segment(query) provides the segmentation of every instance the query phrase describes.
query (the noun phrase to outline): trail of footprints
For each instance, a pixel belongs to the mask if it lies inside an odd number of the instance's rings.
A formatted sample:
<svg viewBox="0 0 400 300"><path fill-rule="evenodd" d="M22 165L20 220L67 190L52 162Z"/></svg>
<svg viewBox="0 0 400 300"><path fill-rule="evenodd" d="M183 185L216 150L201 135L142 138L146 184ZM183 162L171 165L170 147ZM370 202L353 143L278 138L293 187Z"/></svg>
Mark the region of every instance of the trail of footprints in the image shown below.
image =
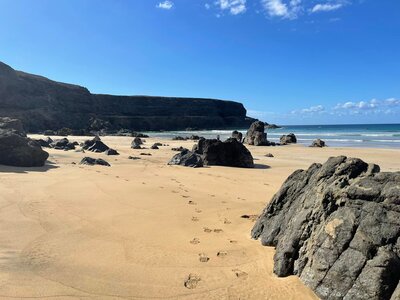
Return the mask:
<svg viewBox="0 0 400 300"><path fill-rule="evenodd" d="M184 286L188 289L195 289L202 280L200 276L196 274L190 273L184 281ZM231 270L235 277L243 279L249 275L245 272L237 268ZM206 233L212 233L219 234L225 231L219 228L212 229L208 227L203 227L203 231ZM205 263L209 262L211 258L205 253L199 253L198 258L201 263ZM222 259L228 255L228 251L218 251L215 256ZM193 238L190 242L190 244L195 245L201 244L199 238ZM197 206L197 202L192 200L188 200L187 204L193 206ZM223 220L223 224L227 225L232 223L229 219L225 218ZM199 217L192 216L191 221L195 222L199 222ZM237 242L236 240L228 239L229 244L236 244ZM202 213L202 210L196 207L193 211L197 213ZM177 183L179 183L177 180L171 179ZM189 196L181 196L185 198L189 198ZM224 201L220 202L224 204L228 202ZM211 197L216 197L212 193ZM245 200L245 199L238 198L238 199ZM227 208L228 211L231 208Z"/></svg>

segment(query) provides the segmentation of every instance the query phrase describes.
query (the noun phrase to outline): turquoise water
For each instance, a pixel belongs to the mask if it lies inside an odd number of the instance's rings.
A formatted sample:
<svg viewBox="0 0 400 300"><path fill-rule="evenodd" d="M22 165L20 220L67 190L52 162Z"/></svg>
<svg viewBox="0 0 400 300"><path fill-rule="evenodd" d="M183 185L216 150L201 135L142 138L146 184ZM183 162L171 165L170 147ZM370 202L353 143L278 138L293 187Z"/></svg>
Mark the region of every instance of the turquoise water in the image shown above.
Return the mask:
<svg viewBox="0 0 400 300"><path fill-rule="evenodd" d="M281 135L290 133L294 133L298 139L298 143L306 145L310 145L314 139L319 138L325 141L328 146L337 147L358 147L381 148L396 148L400 149L400 124L370 124L366 125L311 125L283 126L279 129L267 129L268 140L278 142ZM194 134L209 138L215 138L219 134L221 139L227 139L231 134L232 130L212 130L208 131L185 131L163 132L151 132L146 134L155 137L160 137L171 138L176 135L187 136ZM248 129L237 129L245 134Z"/></svg>

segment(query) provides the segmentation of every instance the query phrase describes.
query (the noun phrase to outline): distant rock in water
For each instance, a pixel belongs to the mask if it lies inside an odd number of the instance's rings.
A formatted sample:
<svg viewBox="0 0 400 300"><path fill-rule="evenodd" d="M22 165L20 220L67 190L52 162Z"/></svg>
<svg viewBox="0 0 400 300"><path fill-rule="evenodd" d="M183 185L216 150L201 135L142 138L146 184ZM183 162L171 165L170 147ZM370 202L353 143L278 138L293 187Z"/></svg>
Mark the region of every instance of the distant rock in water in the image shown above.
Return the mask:
<svg viewBox="0 0 400 300"><path fill-rule="evenodd" d="M293 133L289 133L291 134L281 136L280 139L280 143L281 145L285 145L290 144L297 143L297 139L295 135Z"/></svg>
<svg viewBox="0 0 400 300"><path fill-rule="evenodd" d="M84 157L81 161L80 164L93 166L93 165L110 166L110 164L106 161L100 158L95 159L95 158L88 157Z"/></svg>
<svg viewBox="0 0 400 300"><path fill-rule="evenodd" d="M252 238L261 239L262 244L276 247L274 273L281 277L295 274L322 299L370 299L374 300L387 299L397 299L400 292L400 172L394 173L379 172L379 166L366 163L359 159L342 156L331 158L324 164L313 164L306 170L295 171L285 182L258 219L252 231Z"/></svg>
<svg viewBox="0 0 400 300"><path fill-rule="evenodd" d="M211 99L167 97L135 96L119 96L92 94L85 88L80 86L52 81L43 77L14 70L9 66L0 62L0 115L20 119L28 132L42 132L46 130L56 131L61 135L81 134L93 131L126 129L139 131L176 130L183 130L189 127L201 129L218 129L247 127L254 119L246 117L246 110L242 104L237 102Z"/></svg>
<svg viewBox="0 0 400 300"><path fill-rule="evenodd" d="M318 148L326 147L326 145L324 141L320 139L317 139L313 141L310 147L320 147Z"/></svg>
<svg viewBox="0 0 400 300"><path fill-rule="evenodd" d="M245 139L245 143L256 146L262 146L267 144L267 134L263 131L265 131L264 122L259 121L255 121L257 122L252 123L248 131L247 132Z"/></svg>
<svg viewBox="0 0 400 300"><path fill-rule="evenodd" d="M239 142L242 142L243 137L242 133L237 131L236 129L234 132L233 130L231 137L235 139Z"/></svg>
<svg viewBox="0 0 400 300"><path fill-rule="evenodd" d="M275 125L277 124L267 124L266 122L265 127L265 128L270 129L278 129L282 127Z"/></svg>
<svg viewBox="0 0 400 300"><path fill-rule="evenodd" d="M197 154L188 150L189 149L186 149L181 152L173 156L173 157L168 164L171 165L178 165L197 168L198 167L203 167L203 161L200 155Z"/></svg>
<svg viewBox="0 0 400 300"><path fill-rule="evenodd" d="M8 118L0 118L0 164L4 165L22 167L40 167L44 165L49 155L47 152L43 151L39 143L27 137L19 121Z"/></svg>

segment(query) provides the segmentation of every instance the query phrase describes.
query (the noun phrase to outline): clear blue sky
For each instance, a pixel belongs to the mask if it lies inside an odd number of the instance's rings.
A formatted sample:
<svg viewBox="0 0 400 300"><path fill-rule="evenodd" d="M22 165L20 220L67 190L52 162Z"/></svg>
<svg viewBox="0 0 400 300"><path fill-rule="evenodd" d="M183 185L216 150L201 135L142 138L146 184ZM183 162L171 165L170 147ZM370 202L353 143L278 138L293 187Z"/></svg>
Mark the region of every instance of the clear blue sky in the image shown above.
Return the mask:
<svg viewBox="0 0 400 300"><path fill-rule="evenodd" d="M284 124L381 123L400 123L400 0L172 0L0 0L0 60L17 69L42 75L55 80L79 84L85 86L95 93L204 97L242 101L251 115L269 122Z"/></svg>

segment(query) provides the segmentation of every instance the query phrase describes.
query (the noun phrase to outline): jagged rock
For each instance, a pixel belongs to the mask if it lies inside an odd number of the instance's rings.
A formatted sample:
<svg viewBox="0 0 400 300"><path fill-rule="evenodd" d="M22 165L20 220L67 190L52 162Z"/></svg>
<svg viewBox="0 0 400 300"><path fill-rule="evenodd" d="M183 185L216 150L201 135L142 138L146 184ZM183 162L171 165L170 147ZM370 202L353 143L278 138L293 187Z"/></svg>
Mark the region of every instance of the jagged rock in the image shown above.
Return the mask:
<svg viewBox="0 0 400 300"><path fill-rule="evenodd" d="M235 139L231 138L223 142L219 140L213 139L203 139L199 140L198 144L194 146L192 151L201 156L203 160L205 165L215 165L237 167L250 168L254 168L254 163L253 158L249 150L241 143Z"/></svg>
<svg viewBox="0 0 400 300"><path fill-rule="evenodd" d="M98 153L104 152L110 149L108 146L101 141L100 137L96 136L93 139L89 140L87 140L83 143L82 148L85 150L93 152Z"/></svg>
<svg viewBox="0 0 400 300"><path fill-rule="evenodd" d="M263 131L265 131L265 127L263 122L259 121L255 121L257 122L252 123L248 131L247 132L245 139L245 143L250 144L248 145L262 146L267 144L267 134Z"/></svg>
<svg viewBox="0 0 400 300"><path fill-rule="evenodd" d="M317 139L313 141L310 147L319 147L321 148L326 146L325 142L324 141L320 139Z"/></svg>
<svg viewBox="0 0 400 300"><path fill-rule="evenodd" d="M119 155L119 153L114 149L108 148L110 149L107 149L104 153L107 155L112 156Z"/></svg>
<svg viewBox="0 0 400 300"><path fill-rule="evenodd" d="M81 161L80 164L89 165L93 166L94 165L110 166L110 164L106 161L100 158L95 159L95 158L88 157L84 157Z"/></svg>
<svg viewBox="0 0 400 300"><path fill-rule="evenodd" d="M236 130L232 132L232 136L231 137L235 139L239 142L242 142L243 137L242 133L237 131L238 130Z"/></svg>
<svg viewBox="0 0 400 300"><path fill-rule="evenodd" d="M272 158L275 156L273 155L274 154L268 153L264 156L267 157Z"/></svg>
<svg viewBox="0 0 400 300"><path fill-rule="evenodd" d="M22 127L18 121L14 120L4 122L2 117L0 132L0 164L21 167L40 167L44 165L49 155L47 152L43 151L39 143L31 139L26 137ZM17 131L22 129L22 132Z"/></svg>
<svg viewBox="0 0 400 300"><path fill-rule="evenodd" d="M143 148L140 146L143 144L143 140L142 142L141 138L137 137L135 137L132 142L131 144L131 148L134 149L139 149Z"/></svg>
<svg viewBox="0 0 400 300"><path fill-rule="evenodd" d="M379 172L379 166L366 163L359 159L341 156L332 158L323 164L313 164L306 170L297 170L288 178L257 221L252 231L252 238L261 239L262 244L276 247L274 271L278 276L298 275L303 282L315 291L320 298L332 300L341 299L390 299L399 282L400 254L400 172L391 173Z"/></svg>
<svg viewBox="0 0 400 300"><path fill-rule="evenodd" d="M291 144L293 143L297 143L297 139L295 135L293 133L289 133L291 134L281 136L280 140L280 144L283 145Z"/></svg>
<svg viewBox="0 0 400 300"><path fill-rule="evenodd" d="M189 167L195 167L195 168L199 167L203 167L203 161L200 155L197 154L186 149L186 150L183 151L173 156L173 158L169 161L168 165L179 165Z"/></svg>
<svg viewBox="0 0 400 300"><path fill-rule="evenodd" d="M177 151L181 152L187 150L188 150L188 149L181 146L180 147L176 147L171 149L173 151Z"/></svg>
<svg viewBox="0 0 400 300"><path fill-rule="evenodd" d="M63 139L54 140L54 141L50 143L50 147L57 150L63 150L67 151L70 150L74 150L75 148L75 144L70 142L67 138L61 138Z"/></svg>

